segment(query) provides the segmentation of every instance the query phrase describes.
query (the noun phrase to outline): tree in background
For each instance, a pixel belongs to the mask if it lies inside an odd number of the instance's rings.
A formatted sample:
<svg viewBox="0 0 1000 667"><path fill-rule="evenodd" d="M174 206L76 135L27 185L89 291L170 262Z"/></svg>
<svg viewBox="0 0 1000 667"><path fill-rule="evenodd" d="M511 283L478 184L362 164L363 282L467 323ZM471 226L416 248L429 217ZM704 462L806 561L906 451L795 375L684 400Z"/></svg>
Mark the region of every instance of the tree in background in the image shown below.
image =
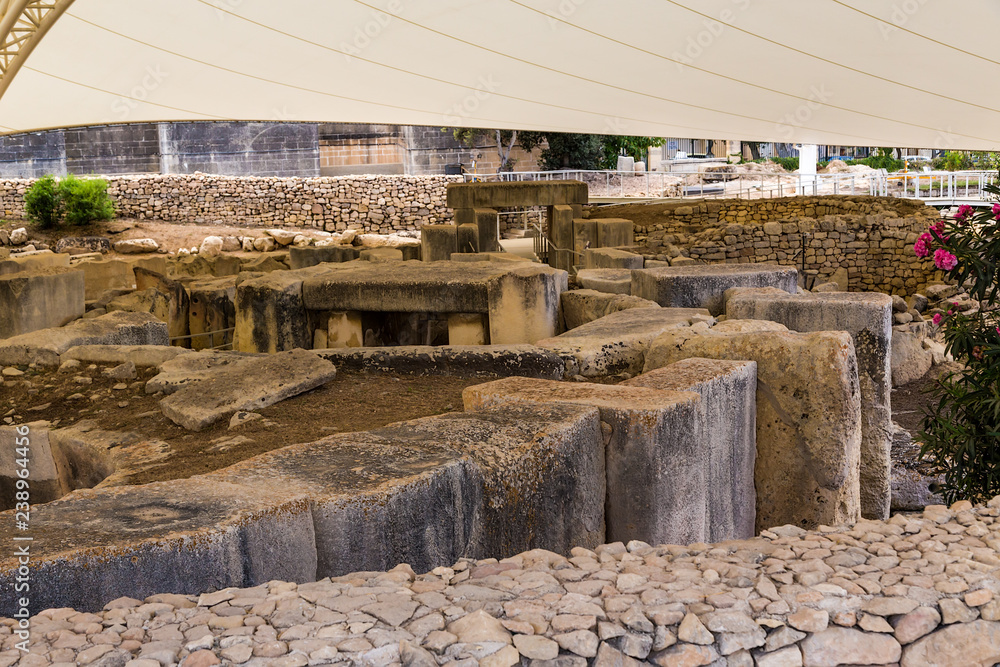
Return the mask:
<svg viewBox="0 0 1000 667"><path fill-rule="evenodd" d="M492 138L496 144L499 166L496 173L513 170L514 162L510 158L511 151L518 139L518 130L494 130L471 128L454 128L453 135L455 139L468 148L474 148L484 143Z"/></svg>
<svg viewBox="0 0 1000 667"><path fill-rule="evenodd" d="M663 138L620 135L602 135L571 133L539 132L521 132L517 144L529 152L547 142L547 147L541 151L538 167L543 170L576 169L616 169L619 154L630 156L639 161L645 161L649 147L663 146L666 142Z"/></svg>

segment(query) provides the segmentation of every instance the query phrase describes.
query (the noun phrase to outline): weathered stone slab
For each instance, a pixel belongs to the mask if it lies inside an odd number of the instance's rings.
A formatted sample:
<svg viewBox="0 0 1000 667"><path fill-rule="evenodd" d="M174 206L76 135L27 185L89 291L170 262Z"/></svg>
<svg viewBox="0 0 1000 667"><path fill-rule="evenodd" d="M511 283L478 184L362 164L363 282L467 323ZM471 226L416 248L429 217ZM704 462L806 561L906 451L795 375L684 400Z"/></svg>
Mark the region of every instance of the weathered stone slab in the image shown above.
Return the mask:
<svg viewBox="0 0 1000 667"><path fill-rule="evenodd" d="M48 436L47 423L34 422L17 426L0 426L0 511L15 509L19 490L18 481L24 479L29 486L30 504L48 503L61 497L70 490L60 475ZM25 470L26 478L17 474L21 470Z"/></svg>
<svg viewBox="0 0 1000 667"><path fill-rule="evenodd" d="M641 540L652 544L667 543L685 544L707 539L707 478L709 454L698 440L697 422L700 397L692 392L662 391L643 388L584 383L565 383L523 378L509 378L468 388L462 394L467 410L507 407L523 404L567 403L597 408L604 423L611 428L604 428L607 478L607 541Z"/></svg>
<svg viewBox="0 0 1000 667"><path fill-rule="evenodd" d="M615 294L630 295L632 287L631 270L622 268L590 268L577 271L576 279L584 289L588 289Z"/></svg>
<svg viewBox="0 0 1000 667"><path fill-rule="evenodd" d="M190 301L187 291L182 283L161 273L136 265L133 269L137 291L143 291L149 289L155 289L166 297L168 302L168 313L166 319L169 336L178 345L184 347L190 347L190 341L186 337L189 333L189 315Z"/></svg>
<svg viewBox="0 0 1000 667"><path fill-rule="evenodd" d="M598 247L606 248L623 247L632 246L634 243L634 224L631 220L614 218L609 218L605 219L596 219Z"/></svg>
<svg viewBox="0 0 1000 667"><path fill-rule="evenodd" d="M764 264L712 264L691 266L674 266L667 268L641 269L632 272L632 294L654 301L665 307L694 307L707 308L714 316L724 312L724 292L733 287L774 287L794 294L797 290L797 272L794 268Z"/></svg>
<svg viewBox="0 0 1000 667"><path fill-rule="evenodd" d="M626 372L634 375L642 372L648 347L657 336L667 330L690 327L693 318L712 319L704 309L656 308L635 308L612 313L566 332L556 337L538 341L537 346L553 351L565 360L568 375L581 375L585 377L600 377Z"/></svg>
<svg viewBox="0 0 1000 667"><path fill-rule="evenodd" d="M514 262L505 264L490 263L489 266L504 267L504 272L491 278L487 285L489 340L491 344L504 345L528 343L534 344L538 341L555 335L559 329L559 312L560 294L568 289L568 276L566 272L552 269L539 264Z"/></svg>
<svg viewBox="0 0 1000 667"><path fill-rule="evenodd" d="M893 327L891 351L891 370L893 387L898 387L924 377L930 369L933 363L933 354L923 347L923 342L927 335L927 322L914 322Z"/></svg>
<svg viewBox="0 0 1000 667"><path fill-rule="evenodd" d="M208 378L217 367L232 364L254 356L249 353L245 353L233 351L205 350L197 352L186 350L180 350L186 353L172 358L165 359L157 365L160 372L146 383L145 390L147 394L163 393L172 394L187 386Z"/></svg>
<svg viewBox="0 0 1000 667"><path fill-rule="evenodd" d="M857 356L862 408L862 432L860 480L862 517L872 519L888 519L891 501L891 408L890 404L891 384L890 354L892 335L892 298L886 294L862 292L825 293L792 295L775 288L751 289L738 288L726 293L726 315L733 319L759 319L779 322L794 331L804 332L825 331L846 331L851 335Z"/></svg>
<svg viewBox="0 0 1000 667"><path fill-rule="evenodd" d="M306 246L302 247L294 246L289 247L289 265L292 270L296 270L323 263L339 263L353 260L359 258L359 249L349 245L330 245L326 246Z"/></svg>
<svg viewBox="0 0 1000 667"><path fill-rule="evenodd" d="M49 251L39 251L34 253L11 256L7 259L0 260L0 276L23 271L29 271L53 268L65 268L70 266L70 256L66 254L56 253Z"/></svg>
<svg viewBox="0 0 1000 667"><path fill-rule="evenodd" d="M316 554L311 512L305 499L273 486L244 487L202 477L143 485L78 491L55 502L32 506L30 575L32 586L30 600L33 613L52 607L72 607L85 611L99 611L107 601L124 596L141 599L157 593L193 594L235 586L254 586L274 579L303 582L316 579ZM10 550L0 562L0 587L12 591L19 564ZM0 616L14 613L14 595L0 597Z"/></svg>
<svg viewBox="0 0 1000 667"><path fill-rule="evenodd" d="M958 623L944 626L902 649L901 667L965 667L975 665L991 665L1000 660L1000 623L984 620L976 620L969 623Z"/></svg>
<svg viewBox="0 0 1000 667"><path fill-rule="evenodd" d="M74 264L74 268L84 271L86 290L86 300L96 300L107 289L130 289L134 287L135 281L133 270L133 264L123 260L114 259L103 261L82 261Z"/></svg>
<svg viewBox="0 0 1000 667"><path fill-rule="evenodd" d="M83 273L74 269L62 268L45 268L0 275L0 339L9 338L46 328L61 326L82 316L85 309L85 289Z"/></svg>
<svg viewBox="0 0 1000 667"><path fill-rule="evenodd" d="M556 205L549 207L547 214L547 228L551 245L548 252L548 262L552 267L568 271L582 259L574 251L574 209L568 205Z"/></svg>
<svg viewBox="0 0 1000 667"><path fill-rule="evenodd" d="M466 377L499 376L521 376L551 379L562 379L564 366L561 358L553 352L530 345L502 345L450 346L405 346L333 349L319 350L314 352L331 362L342 371L358 371L376 373L394 373L414 375L444 375Z"/></svg>
<svg viewBox="0 0 1000 667"><path fill-rule="evenodd" d="M633 308L661 308L658 304L641 298L620 294L611 294L594 290L583 289L563 292L560 297L561 308L566 329L573 329L612 313Z"/></svg>
<svg viewBox="0 0 1000 667"><path fill-rule="evenodd" d="M643 374L626 381L622 385L672 391L692 391L701 397L698 413L698 441L701 447L708 450L709 459L705 479L707 495L707 533L709 541L748 539L755 535L756 494L754 484L756 453L756 399L757 379L755 362L689 358Z"/></svg>
<svg viewBox="0 0 1000 667"><path fill-rule="evenodd" d="M652 343L644 365L647 372L690 357L757 361L757 443L756 482L758 530L790 523L805 528L857 521L860 516L860 485L861 405L856 356L851 336L845 332L790 333L781 325L768 321L727 320L702 333L688 328L665 332Z"/></svg>
<svg viewBox="0 0 1000 667"><path fill-rule="evenodd" d="M644 257L638 254L613 248L602 248L590 247L584 253L584 266L588 269L598 269L602 268L615 269L644 269Z"/></svg>
<svg viewBox="0 0 1000 667"><path fill-rule="evenodd" d="M424 225L421 229L421 257L423 262L433 262L449 260L452 254L458 252L458 246L457 227L453 225Z"/></svg>
<svg viewBox="0 0 1000 667"><path fill-rule="evenodd" d="M118 311L90 319L78 320L63 327L46 329L14 337L0 342L0 364L7 365L37 363L50 366L59 365L59 356L69 348L80 345L168 345L166 324L145 313L129 313Z"/></svg>
<svg viewBox="0 0 1000 667"><path fill-rule="evenodd" d="M312 348L312 343L303 295L303 281L315 272L324 270L321 265L307 269L275 272L239 282L236 291L236 328L234 334L233 349L246 352L274 352L298 348L307 349Z"/></svg>
<svg viewBox="0 0 1000 667"><path fill-rule="evenodd" d="M191 348L196 350L221 347L231 344L236 323L235 303L236 287L234 277L192 282L187 285L190 300L189 313L189 329L191 336Z"/></svg>
<svg viewBox="0 0 1000 667"><path fill-rule="evenodd" d="M158 367L165 362L184 354L190 354L189 350L173 346L157 345L80 345L69 348L61 356L61 360L76 359L82 362L115 365L130 362L134 363L137 367Z"/></svg>
<svg viewBox="0 0 1000 667"><path fill-rule="evenodd" d="M474 210L475 224L478 230L477 239L477 247L480 252L494 252L499 250L498 217L498 213L496 209L492 208L477 208Z"/></svg>
<svg viewBox="0 0 1000 667"><path fill-rule="evenodd" d="M208 476L226 482L276 488L309 497L313 505L320 578L359 570L386 569L404 561L420 572L452 563L461 555L509 555L530 547L566 552L574 545L600 543L604 529L604 479L602 442L597 411L581 407L548 405L466 414L452 414L404 422L366 433L345 434L264 454Z"/></svg>
<svg viewBox="0 0 1000 667"><path fill-rule="evenodd" d="M185 387L162 400L159 405L165 416L187 429L199 431L239 410L249 410L266 407L324 384L335 377L336 371L333 364L307 351L293 350L272 355L252 357L214 369L205 379Z"/></svg>
<svg viewBox="0 0 1000 667"><path fill-rule="evenodd" d="M584 182L572 180L554 180L541 182L504 182L452 183L447 186L447 206L454 209L495 208L506 208L526 206L550 206L560 204L587 204L589 195L588 185Z"/></svg>

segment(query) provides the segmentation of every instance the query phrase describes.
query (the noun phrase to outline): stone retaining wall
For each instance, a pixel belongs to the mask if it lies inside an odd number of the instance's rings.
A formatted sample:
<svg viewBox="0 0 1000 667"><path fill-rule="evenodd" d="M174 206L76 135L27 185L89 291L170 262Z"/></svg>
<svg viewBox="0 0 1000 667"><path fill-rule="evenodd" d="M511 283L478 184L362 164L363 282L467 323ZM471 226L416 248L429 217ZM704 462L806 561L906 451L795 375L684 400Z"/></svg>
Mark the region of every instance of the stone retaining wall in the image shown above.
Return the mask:
<svg viewBox="0 0 1000 667"><path fill-rule="evenodd" d="M794 197L766 200L729 200L680 202L663 207L662 222L654 225L636 225L636 244L646 245L651 253L670 254L671 246L684 250L691 258L713 262L743 263L770 262L795 266L805 273L828 277L840 269L847 269L851 291L872 290L908 294L943 278L932 262L918 259L911 250L914 242L938 216L935 210L920 203L893 198L838 196Z"/></svg>
<svg viewBox="0 0 1000 667"><path fill-rule="evenodd" d="M197 174L191 175L108 176L109 193L114 199L119 217L178 222L216 223L251 227L282 225L317 228L332 232L349 228L378 233L416 229L425 224L449 223L453 214L444 201L447 183L463 181L459 176L364 176L308 178L236 177ZM6 217L24 218L24 195L34 179L0 179L0 209Z"/></svg>

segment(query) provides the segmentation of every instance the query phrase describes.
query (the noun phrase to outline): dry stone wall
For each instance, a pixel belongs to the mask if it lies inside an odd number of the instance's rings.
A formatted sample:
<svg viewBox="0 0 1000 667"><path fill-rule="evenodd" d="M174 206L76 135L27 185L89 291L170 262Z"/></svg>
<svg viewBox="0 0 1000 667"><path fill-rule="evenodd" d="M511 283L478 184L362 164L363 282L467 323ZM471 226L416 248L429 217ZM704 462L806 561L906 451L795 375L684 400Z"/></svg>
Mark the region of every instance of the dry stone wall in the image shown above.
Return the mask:
<svg viewBox="0 0 1000 667"><path fill-rule="evenodd" d="M920 203L892 198L839 196L795 197L765 200L727 200L684 202L665 206L657 224L636 227L636 243L645 245L651 254L668 256L679 251L695 259L711 262L743 263L766 262L795 266L808 275L831 276L840 269L847 269L851 291L873 290L909 294L944 277L931 262L917 258L912 251L914 240L939 216L935 210Z"/></svg>
<svg viewBox="0 0 1000 667"><path fill-rule="evenodd" d="M449 223L453 213L446 205L447 183L463 181L461 176L366 176L299 178L260 177L235 177L195 174L178 175L115 176L107 178L119 217L178 222L216 223L251 227L283 225L324 229L331 232L348 229L377 233L417 229L423 225ZM0 179L0 209L6 217L24 218L24 194L33 183L33 179Z"/></svg>

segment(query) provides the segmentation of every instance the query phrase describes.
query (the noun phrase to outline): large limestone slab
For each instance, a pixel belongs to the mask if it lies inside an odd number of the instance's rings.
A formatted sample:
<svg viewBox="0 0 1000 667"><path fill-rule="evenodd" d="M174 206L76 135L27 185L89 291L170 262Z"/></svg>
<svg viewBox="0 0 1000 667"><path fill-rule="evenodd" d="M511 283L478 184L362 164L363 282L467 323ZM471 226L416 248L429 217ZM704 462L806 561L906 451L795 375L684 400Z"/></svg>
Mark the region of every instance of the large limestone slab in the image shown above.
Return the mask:
<svg viewBox="0 0 1000 667"><path fill-rule="evenodd" d="M36 422L17 426L0 426L0 510L15 509L17 501L18 483L25 484L18 472L26 469L27 482L30 486L30 500L32 504L46 503L62 497L69 491L64 475L60 474L48 435L47 423Z"/></svg>
<svg viewBox="0 0 1000 667"><path fill-rule="evenodd" d="M526 206L547 206L567 204L584 204L588 202L589 191L586 183L574 180L553 180L541 182L530 182L526 181L486 183L487 182L447 184L447 206L456 209L495 208L506 208Z"/></svg>
<svg viewBox="0 0 1000 667"><path fill-rule="evenodd" d="M135 281L132 262L116 259L99 261L84 261L75 263L74 268L81 270L85 274L86 300L97 300L103 292L109 289L130 289L134 287Z"/></svg>
<svg viewBox="0 0 1000 667"><path fill-rule="evenodd" d="M42 365L52 366L60 364L60 355L72 347L82 345L168 345L167 325L148 313L133 313L118 311L94 318L78 320L63 327L46 329L10 338L0 342L0 364L6 365L38 363Z"/></svg>
<svg viewBox="0 0 1000 667"><path fill-rule="evenodd" d="M159 373L146 383L145 390L146 394L172 394L187 386L210 377L218 367L236 363L253 357L252 354L235 351L215 350L204 350L196 352L184 349L185 354L165 359L158 364Z"/></svg>
<svg viewBox="0 0 1000 667"><path fill-rule="evenodd" d="M64 268L70 266L70 255L48 251L37 251L33 253L23 253L19 255L12 256L7 259L0 259L0 275L6 275L23 271L31 271L52 268Z"/></svg>
<svg viewBox="0 0 1000 667"><path fill-rule="evenodd" d="M640 269L644 267L644 257L638 254L613 248L603 248L589 247L584 252L584 266L588 269L610 268L615 269ZM592 221L592 224L596 226L596 221Z"/></svg>
<svg viewBox="0 0 1000 667"><path fill-rule="evenodd" d="M85 309L85 287L83 273L74 269L62 268L41 268L0 275L0 339L10 338L42 329L61 326L82 316Z"/></svg>
<svg viewBox="0 0 1000 667"><path fill-rule="evenodd" d="M756 492L754 478L756 455L756 400L757 378L755 362L689 358L643 374L622 383L622 385L672 391L692 391L700 396L697 427L700 446L708 450L708 467L706 473L708 538L713 542L735 539L747 539L755 535Z"/></svg>
<svg viewBox="0 0 1000 667"><path fill-rule="evenodd" d="M250 410L266 407L324 384L335 377L336 372L333 364L307 351L293 350L272 355L251 357L215 369L204 379L175 392L160 402L161 411L174 422L190 430L199 431L239 410Z"/></svg>
<svg viewBox="0 0 1000 667"><path fill-rule="evenodd" d="M560 379L563 375L564 367L562 359L551 351L529 345L485 345L449 346L404 346L326 349L313 352L330 361L341 371L353 371L418 375L444 375L465 377L496 376L521 376Z"/></svg>
<svg viewBox="0 0 1000 667"><path fill-rule="evenodd" d="M632 294L658 303L667 307L707 308L714 316L724 313L724 292L733 287L773 287L792 293L797 292L797 272L795 268L764 264L712 264L708 265L678 266L635 270L632 274Z"/></svg>
<svg viewBox="0 0 1000 667"><path fill-rule="evenodd" d="M631 270L623 268L589 268L578 270L576 279L584 289L588 289L615 294L630 295L632 287Z"/></svg>
<svg viewBox="0 0 1000 667"><path fill-rule="evenodd" d="M175 344L184 347L190 347L190 342L187 337L189 332L189 321L190 299L187 291L182 283L159 272L140 266L135 266L133 270L137 291L142 291L154 289L166 298L167 306L167 315L165 319L170 337Z"/></svg>
<svg viewBox="0 0 1000 667"><path fill-rule="evenodd" d="M488 309L489 343L503 345L533 343L557 335L559 328L559 314L560 294L568 289L568 276L566 272L535 264L523 264L519 262L501 265L491 263L490 266L504 266L507 270L489 280L487 289Z"/></svg>
<svg viewBox="0 0 1000 667"><path fill-rule="evenodd" d="M211 479L263 488L277 488L311 498L316 534L319 578L355 571L388 569L404 561L420 572L452 563L461 556L502 557L535 547L566 553L575 544L594 546L603 540L604 520L603 442L596 410L575 406L548 405L466 414L452 414L404 422L366 433L343 434L270 452L209 475Z"/></svg>
<svg viewBox="0 0 1000 667"><path fill-rule="evenodd" d="M294 246L289 247L289 265L292 270L304 268L324 263L339 263L353 260L359 257L359 249L349 245L330 245L326 246L306 246L302 247Z"/></svg>
<svg viewBox="0 0 1000 667"><path fill-rule="evenodd" d="M891 348L891 370L893 387L898 387L921 378L927 374L933 365L933 354L922 346L927 336L927 322L913 322L908 324L893 327L893 332Z"/></svg>
<svg viewBox="0 0 1000 667"><path fill-rule="evenodd" d="M862 517L873 519L888 519L891 501L891 384L890 353L892 342L892 298L885 294L870 292L816 293L793 295L775 288L735 289L726 293L726 316L735 319L757 319L774 321L800 332L829 331L846 331L852 336L857 357L862 407L862 431L860 480Z"/></svg>
<svg viewBox="0 0 1000 667"><path fill-rule="evenodd" d="M232 344L236 317L235 309L236 281L230 277L188 283L187 288L190 299L189 314L189 329L191 336L191 348L196 350L223 347Z"/></svg>
<svg viewBox="0 0 1000 667"><path fill-rule="evenodd" d="M700 398L697 393L586 383L566 383L524 378L509 378L468 388L462 394L467 410L553 403L566 403L597 408L604 426L607 479L606 521L608 542L640 539L652 544L665 543L686 544L707 539L709 530L707 488L709 453L700 443L697 423Z"/></svg>
<svg viewBox="0 0 1000 667"><path fill-rule="evenodd" d="M31 507L31 612L70 606L83 611L99 611L108 601L124 596L141 599L157 593L193 594L230 587L254 586L275 579L300 582L313 581L316 575L316 555L311 513L307 501L280 488L260 486L248 487L198 477L144 485L78 491L54 502ZM19 564L9 549L0 562L0 587L12 591ZM14 612L14 595L0 596L0 615L9 616ZM7 526L13 524L13 511L0 515Z"/></svg>
<svg viewBox="0 0 1000 667"><path fill-rule="evenodd" d="M622 373L639 374L643 369L647 349L653 340L664 331L689 327L694 319L711 319L707 311L702 309L658 308L633 308L612 313L566 332L556 337L537 341L537 345L560 355L566 363L567 375L581 375L585 377L600 377Z"/></svg>
<svg viewBox="0 0 1000 667"><path fill-rule="evenodd" d="M189 350L173 346L153 345L78 345L70 348L60 356L62 360L75 359L83 362L116 365L129 362L133 363L138 367L158 367L165 362L181 355L192 354Z"/></svg>
<svg viewBox="0 0 1000 667"><path fill-rule="evenodd" d="M806 528L851 522L860 519L861 400L856 357L851 336L845 332L796 333L774 322L746 320L727 320L704 332L682 329L661 334L651 345L644 368L647 372L690 357L756 361L757 365L757 443L756 482L758 530L790 523Z"/></svg>
<svg viewBox="0 0 1000 667"><path fill-rule="evenodd" d="M571 330L612 313L633 308L660 308L659 304L640 298L622 294L612 294L588 289L565 291L560 297L563 319L567 330Z"/></svg>

